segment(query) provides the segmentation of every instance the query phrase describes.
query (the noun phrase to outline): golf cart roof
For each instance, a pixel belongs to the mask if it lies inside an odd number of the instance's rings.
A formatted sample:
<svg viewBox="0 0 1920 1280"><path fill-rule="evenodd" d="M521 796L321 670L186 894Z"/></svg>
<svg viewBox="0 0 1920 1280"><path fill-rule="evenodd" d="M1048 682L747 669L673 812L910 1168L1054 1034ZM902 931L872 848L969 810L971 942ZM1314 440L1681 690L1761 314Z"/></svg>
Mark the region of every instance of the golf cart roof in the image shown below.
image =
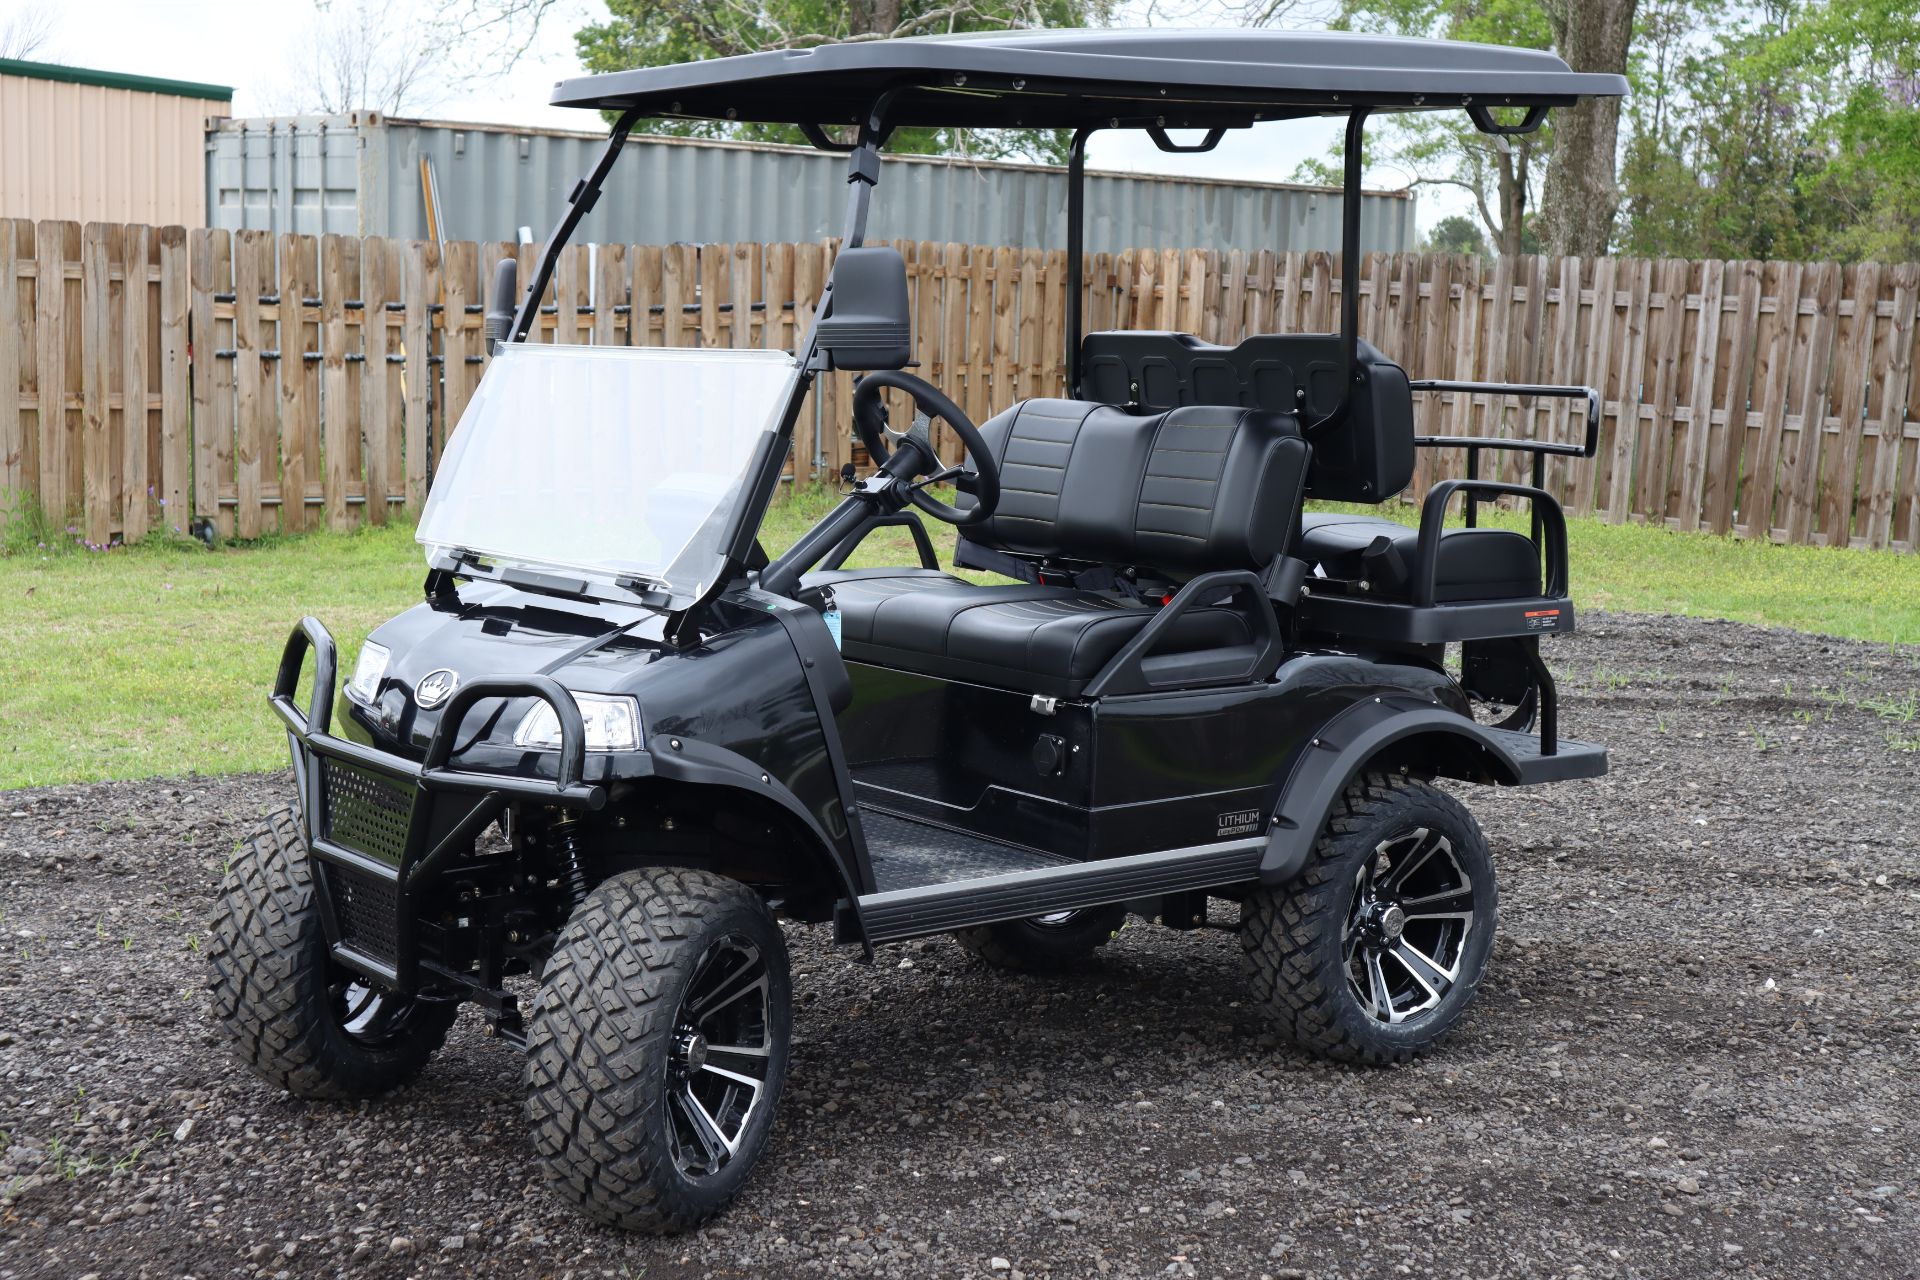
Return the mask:
<svg viewBox="0 0 1920 1280"><path fill-rule="evenodd" d="M836 125L859 121L884 89L901 88L889 117L899 126L1072 128L1109 125L1222 126L1345 111L1360 103L1387 110L1566 105L1583 96L1622 96L1627 82L1617 75L1576 73L1551 52L1524 48L1334 32L1136 29L1132 30L1030 30L870 41L766 52L570 79L556 84L553 104L660 116L802 125Z"/></svg>

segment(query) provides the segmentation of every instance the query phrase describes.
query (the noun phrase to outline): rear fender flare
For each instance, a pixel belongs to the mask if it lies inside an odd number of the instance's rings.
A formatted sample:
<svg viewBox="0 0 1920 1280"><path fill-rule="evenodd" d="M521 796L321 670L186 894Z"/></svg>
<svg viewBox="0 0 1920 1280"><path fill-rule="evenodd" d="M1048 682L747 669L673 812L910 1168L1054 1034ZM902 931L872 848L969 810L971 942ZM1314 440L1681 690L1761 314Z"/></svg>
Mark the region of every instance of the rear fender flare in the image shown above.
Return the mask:
<svg viewBox="0 0 1920 1280"><path fill-rule="evenodd" d="M1439 775L1510 786L1521 782L1520 766L1487 730L1467 716L1435 703L1392 694L1365 698L1342 710L1303 745L1292 765L1269 820L1267 842L1260 869L1261 884L1283 884L1298 874L1345 787L1382 757L1401 754L1418 739L1420 751Z"/></svg>

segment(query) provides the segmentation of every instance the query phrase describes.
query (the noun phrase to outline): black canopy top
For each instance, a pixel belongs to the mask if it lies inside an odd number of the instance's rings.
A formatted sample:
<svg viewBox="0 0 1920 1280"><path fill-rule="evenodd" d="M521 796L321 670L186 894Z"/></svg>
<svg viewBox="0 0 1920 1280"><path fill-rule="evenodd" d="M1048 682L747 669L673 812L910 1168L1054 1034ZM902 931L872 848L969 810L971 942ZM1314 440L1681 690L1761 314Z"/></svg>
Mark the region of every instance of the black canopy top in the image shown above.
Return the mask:
<svg viewBox="0 0 1920 1280"><path fill-rule="evenodd" d="M808 49L774 51L570 79L556 84L553 104L667 116L801 125L854 123L889 86L901 89L890 116L900 126L1073 128L1114 124L1229 125L1346 111L1356 103L1384 110L1566 105L1581 97L1624 95L1623 76L1575 73L1554 53L1524 48L1331 32L1137 29L1133 30L1030 30L830 44Z"/></svg>

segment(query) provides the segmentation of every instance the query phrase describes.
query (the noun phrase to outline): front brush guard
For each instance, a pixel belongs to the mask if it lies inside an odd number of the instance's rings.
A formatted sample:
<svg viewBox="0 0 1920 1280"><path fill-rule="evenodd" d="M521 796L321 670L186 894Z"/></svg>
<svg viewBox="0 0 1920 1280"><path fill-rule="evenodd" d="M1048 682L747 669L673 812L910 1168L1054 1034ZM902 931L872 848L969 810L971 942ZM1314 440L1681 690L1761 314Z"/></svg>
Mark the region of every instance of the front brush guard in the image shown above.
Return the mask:
<svg viewBox="0 0 1920 1280"><path fill-rule="evenodd" d="M575 700L556 680L540 675L478 679L460 688L450 701L420 762L339 738L329 732L338 674L337 645L320 621L308 616L289 634L269 701L287 729L302 830L319 866L315 879L326 936L336 961L403 994L417 989L419 965L414 913L415 891L441 857L466 847L516 797L563 808L597 810L605 804L605 788L584 782L585 727ZM552 706L562 730L556 781L458 769L448 764L464 718L480 700L535 696ZM343 837L335 826L328 769L344 769L354 791L376 793L369 805L390 823L354 824L360 832L385 826L397 839ZM294 699L308 651L314 654L314 678L305 712Z"/></svg>

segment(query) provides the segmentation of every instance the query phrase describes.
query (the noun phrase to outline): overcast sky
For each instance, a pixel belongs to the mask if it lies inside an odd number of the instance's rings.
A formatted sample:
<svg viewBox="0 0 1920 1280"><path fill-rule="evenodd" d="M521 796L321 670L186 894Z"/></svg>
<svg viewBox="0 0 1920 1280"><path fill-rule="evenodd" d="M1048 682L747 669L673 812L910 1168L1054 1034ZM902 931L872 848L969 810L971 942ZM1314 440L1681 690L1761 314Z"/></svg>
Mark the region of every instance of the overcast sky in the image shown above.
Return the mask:
<svg viewBox="0 0 1920 1280"><path fill-rule="evenodd" d="M235 89L234 112L241 116L272 113L286 98L288 83L300 73L302 46L316 22L315 0L0 0L0 26L11 14L34 5L53 14L53 40L34 56L98 69L230 85ZM553 82L579 71L572 43L572 31L606 11L596 0L556 0L529 52L512 71L478 82L464 79L436 84L428 103L407 113L429 118L577 128L599 126L590 114L546 106ZM1304 158L1329 155L1339 136L1339 122L1305 121L1273 124L1231 134L1214 152L1198 155L1164 155L1143 135L1131 132L1096 134L1089 144L1089 165L1102 168L1285 182ZM1425 189L1419 199L1419 224L1424 228L1448 213L1463 211L1462 202L1441 190ZM429 0L388 0L389 14L432 7ZM1390 170L1370 172L1370 185L1399 185L1405 178Z"/></svg>

